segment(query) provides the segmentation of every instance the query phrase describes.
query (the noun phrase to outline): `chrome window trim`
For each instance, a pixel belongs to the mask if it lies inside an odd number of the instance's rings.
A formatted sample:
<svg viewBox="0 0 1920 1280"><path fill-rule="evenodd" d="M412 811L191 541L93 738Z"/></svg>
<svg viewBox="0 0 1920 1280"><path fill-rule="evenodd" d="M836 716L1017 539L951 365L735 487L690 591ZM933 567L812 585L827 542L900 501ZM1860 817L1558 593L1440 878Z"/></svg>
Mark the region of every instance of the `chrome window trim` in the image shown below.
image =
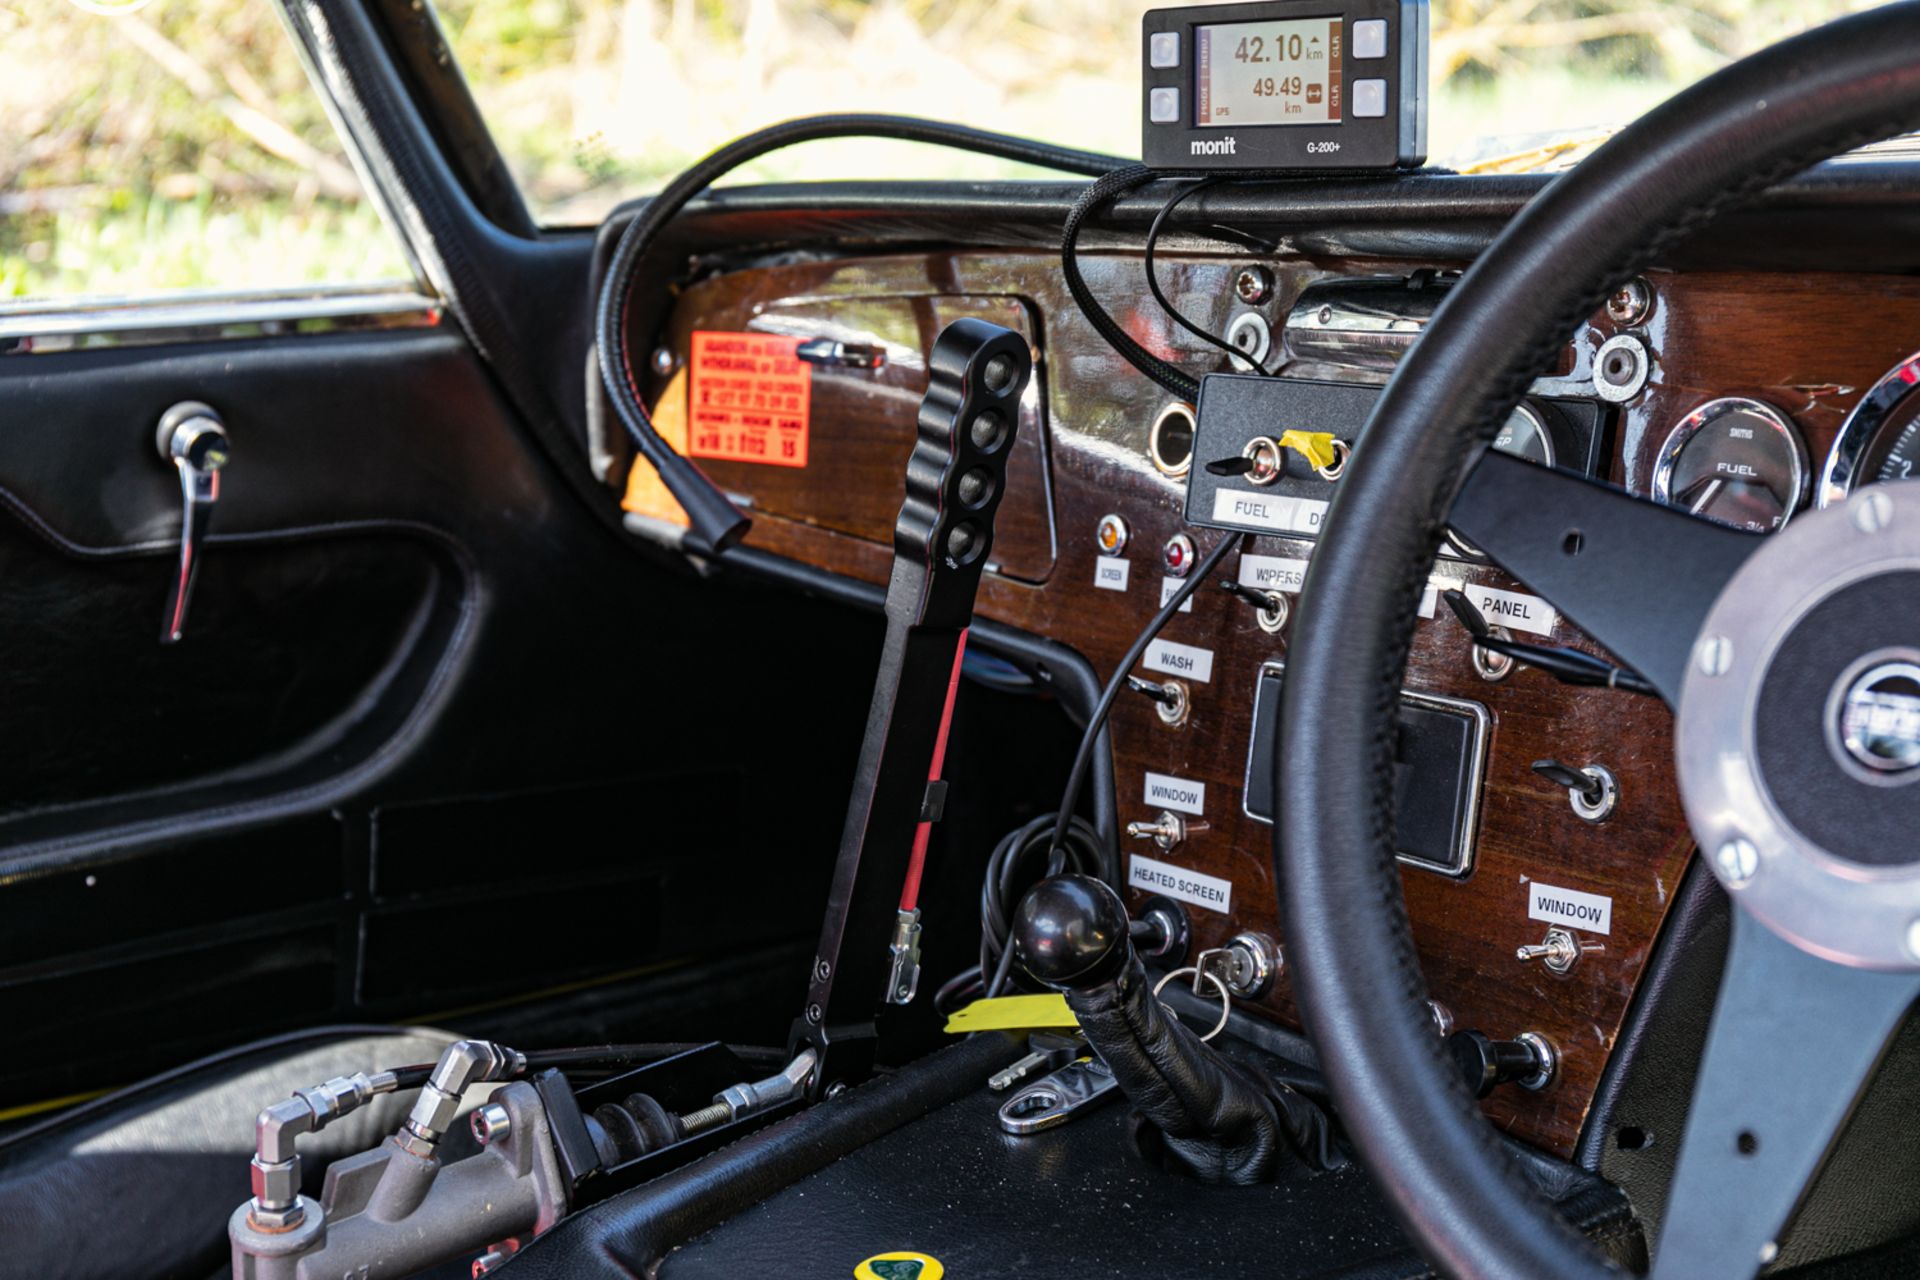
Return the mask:
<svg viewBox="0 0 1920 1280"><path fill-rule="evenodd" d="M356 127L357 99L344 104L338 95L352 90L336 67L331 75L321 61L329 44L324 17L306 0L271 0L310 84L386 233L391 235L410 273L411 279L279 286L263 289L174 290L125 295L66 295L0 302L0 356L334 332L439 326L445 313L444 270L417 216L410 215L392 168L366 153L368 132Z"/></svg>
<svg viewBox="0 0 1920 1280"><path fill-rule="evenodd" d="M315 90L367 194L398 242L421 287L439 298L452 301L457 311L458 299L433 234L367 114L367 108L340 59L327 13L313 0L274 0Z"/></svg>
<svg viewBox="0 0 1920 1280"><path fill-rule="evenodd" d="M359 330L438 326L444 309L441 304L408 281L364 285L314 286L254 291L183 291L130 296L95 296L0 304L0 355L48 354L81 350Z"/></svg>

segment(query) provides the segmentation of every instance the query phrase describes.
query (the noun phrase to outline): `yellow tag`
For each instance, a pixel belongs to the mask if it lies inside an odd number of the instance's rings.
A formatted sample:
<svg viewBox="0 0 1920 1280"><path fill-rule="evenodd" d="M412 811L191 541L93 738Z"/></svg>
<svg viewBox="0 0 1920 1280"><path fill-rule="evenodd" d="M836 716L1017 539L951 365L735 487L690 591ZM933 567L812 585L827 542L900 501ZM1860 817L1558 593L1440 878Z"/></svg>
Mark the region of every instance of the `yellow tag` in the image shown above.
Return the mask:
<svg viewBox="0 0 1920 1280"><path fill-rule="evenodd" d="M1289 430L1281 435L1279 442L1283 447L1292 449L1304 456L1316 470L1332 466L1336 459L1334 444L1335 437L1332 433Z"/></svg>
<svg viewBox="0 0 1920 1280"><path fill-rule="evenodd" d="M945 1268L938 1260L926 1254L908 1251L894 1251L875 1256L859 1263L854 1270L855 1280L942 1280Z"/></svg>
<svg viewBox="0 0 1920 1280"><path fill-rule="evenodd" d="M1077 1018L1068 1006L1063 995L1055 994L1020 995L978 1000L949 1016L945 1029L949 1033L1003 1030L1026 1030L1044 1028L1078 1028Z"/></svg>

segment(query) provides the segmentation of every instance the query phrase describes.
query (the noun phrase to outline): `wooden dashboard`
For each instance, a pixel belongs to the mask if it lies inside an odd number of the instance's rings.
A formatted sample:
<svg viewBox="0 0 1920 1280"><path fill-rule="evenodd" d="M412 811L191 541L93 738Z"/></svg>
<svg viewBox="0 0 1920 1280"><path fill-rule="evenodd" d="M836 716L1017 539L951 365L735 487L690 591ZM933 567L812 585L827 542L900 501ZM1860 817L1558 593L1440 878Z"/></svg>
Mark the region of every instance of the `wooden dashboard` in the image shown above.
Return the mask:
<svg viewBox="0 0 1920 1280"><path fill-rule="evenodd" d="M984 252L892 255L740 270L695 284L679 298L660 357L649 391L664 433L686 443L688 371L695 332L827 336L885 348L880 369L813 368L805 467L703 456L698 462L721 487L753 501L752 545L857 579L886 581L893 515L932 338L955 317L975 314L1028 334L1040 357L979 608L984 615L1076 648L1105 678L1161 602L1163 544L1186 531L1204 552L1225 534L1184 524L1184 481L1161 474L1147 456L1148 429L1170 397L1111 351L1072 304L1052 255ZM1494 682L1476 672L1466 632L1444 610L1417 630L1406 688L1481 705L1490 725L1471 870L1458 878L1409 867L1403 877L1409 914L1431 992L1458 1025L1502 1038L1535 1031L1559 1050L1559 1075L1538 1093L1506 1086L1484 1103L1488 1115L1519 1137L1570 1154L1692 846L1673 783L1670 712L1653 698L1571 688L1526 667ZM1655 307L1639 331L1654 355L1647 389L1609 414L1604 438L1610 478L1644 494L1665 435L1688 411L1719 395L1752 395L1789 414L1804 438L1815 473L1847 410L1920 334L1920 280L1795 274L1655 274ZM1281 943L1268 826L1244 815L1241 800L1256 682L1262 664L1286 658L1286 635L1263 632L1252 608L1221 591L1203 590L1162 636L1212 655L1209 679L1190 681L1191 714L1169 727L1146 697L1123 695L1111 719L1121 822L1152 820L1164 806L1147 798L1149 772L1205 784L1203 810L1171 851L1123 838L1123 849L1232 883L1230 912L1190 907L1197 950L1253 929ZM1150 349L1196 373L1223 369L1221 355L1174 329L1145 291L1138 255L1087 255L1087 280L1124 327ZM1528 913L1535 883L1610 899L1609 932L1579 934L1586 951L1566 975L1515 958L1518 946L1542 942L1548 926ZM1167 293L1200 324L1225 329L1239 258L1168 255L1159 264ZM1276 338L1301 289L1343 275L1402 275L1423 264L1268 258L1276 287L1262 310ZM1605 823L1584 822L1532 762L1603 763L1620 781L1619 807ZM1110 512L1129 525L1127 590L1096 586L1097 525ZM1561 386L1591 385L1595 350L1618 330L1603 312L1570 342ZM1285 965L1259 1011L1298 1024ZM1311 542L1260 536L1252 553L1306 559ZM1490 565L1455 568L1469 582L1524 592ZM1593 648L1561 619L1551 642ZM644 511L658 501L641 478L629 498Z"/></svg>

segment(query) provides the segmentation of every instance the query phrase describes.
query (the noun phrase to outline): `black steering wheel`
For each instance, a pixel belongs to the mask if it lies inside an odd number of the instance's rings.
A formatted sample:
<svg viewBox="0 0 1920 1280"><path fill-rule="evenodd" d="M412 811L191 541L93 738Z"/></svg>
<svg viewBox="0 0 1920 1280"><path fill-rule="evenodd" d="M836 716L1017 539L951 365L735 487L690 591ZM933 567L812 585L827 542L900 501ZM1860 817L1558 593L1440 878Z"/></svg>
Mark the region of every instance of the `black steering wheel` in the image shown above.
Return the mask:
<svg viewBox="0 0 1920 1280"><path fill-rule="evenodd" d="M1842 20L1739 62L1645 116L1536 198L1460 281L1385 390L1339 488L1307 577L1290 650L1275 781L1282 802L1274 852L1297 994L1353 1143L1417 1243L1444 1274L1467 1277L1583 1277L1616 1272L1520 1178L1434 1037L1392 853L1391 734L1418 602L1448 524L1642 674L1676 712L1676 766L1696 841L1736 905L1731 947L1655 1259L1655 1277L1749 1277L1776 1253L1775 1241L1920 987L1920 784L1920 698L1900 662L1920 663L1920 483L1876 484L1765 537L1742 534L1595 483L1488 452L1487 445L1530 385L1607 293L1730 205L1831 155L1920 126L1920 3L1907 1Z"/></svg>

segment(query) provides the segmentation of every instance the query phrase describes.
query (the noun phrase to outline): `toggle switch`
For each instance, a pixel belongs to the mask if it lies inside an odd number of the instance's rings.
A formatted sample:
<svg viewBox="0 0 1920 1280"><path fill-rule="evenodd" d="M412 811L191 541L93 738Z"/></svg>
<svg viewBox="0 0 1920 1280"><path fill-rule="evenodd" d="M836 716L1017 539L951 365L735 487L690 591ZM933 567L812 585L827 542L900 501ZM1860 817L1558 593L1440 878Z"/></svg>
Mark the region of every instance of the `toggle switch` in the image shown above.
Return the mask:
<svg viewBox="0 0 1920 1280"><path fill-rule="evenodd" d="M1178 814L1162 810L1153 822L1130 822L1126 832L1131 839L1151 839L1162 851L1170 851L1182 842L1187 834L1187 824Z"/></svg>
<svg viewBox="0 0 1920 1280"><path fill-rule="evenodd" d="M1604 951L1603 944L1585 944L1569 930L1561 926L1551 926L1541 943L1522 946L1516 949L1516 958L1522 962L1542 961L1550 972L1563 975L1571 971L1582 955L1588 952L1599 953Z"/></svg>
<svg viewBox="0 0 1920 1280"><path fill-rule="evenodd" d="M1228 578L1218 579L1220 588L1255 608L1257 621L1262 630L1277 635L1283 630L1290 616L1290 604L1284 592L1251 587Z"/></svg>
<svg viewBox="0 0 1920 1280"><path fill-rule="evenodd" d="M1190 700L1186 685L1178 680L1157 682L1129 674L1127 678L1127 687L1152 699L1156 704L1156 709L1162 721L1171 726L1184 724L1190 709Z"/></svg>
<svg viewBox="0 0 1920 1280"><path fill-rule="evenodd" d="M1576 769L1551 759L1535 760L1531 767L1536 773L1566 790L1570 805L1577 816L1588 822L1602 822L1611 816L1618 804L1619 790L1616 777L1604 765L1590 764Z"/></svg>

